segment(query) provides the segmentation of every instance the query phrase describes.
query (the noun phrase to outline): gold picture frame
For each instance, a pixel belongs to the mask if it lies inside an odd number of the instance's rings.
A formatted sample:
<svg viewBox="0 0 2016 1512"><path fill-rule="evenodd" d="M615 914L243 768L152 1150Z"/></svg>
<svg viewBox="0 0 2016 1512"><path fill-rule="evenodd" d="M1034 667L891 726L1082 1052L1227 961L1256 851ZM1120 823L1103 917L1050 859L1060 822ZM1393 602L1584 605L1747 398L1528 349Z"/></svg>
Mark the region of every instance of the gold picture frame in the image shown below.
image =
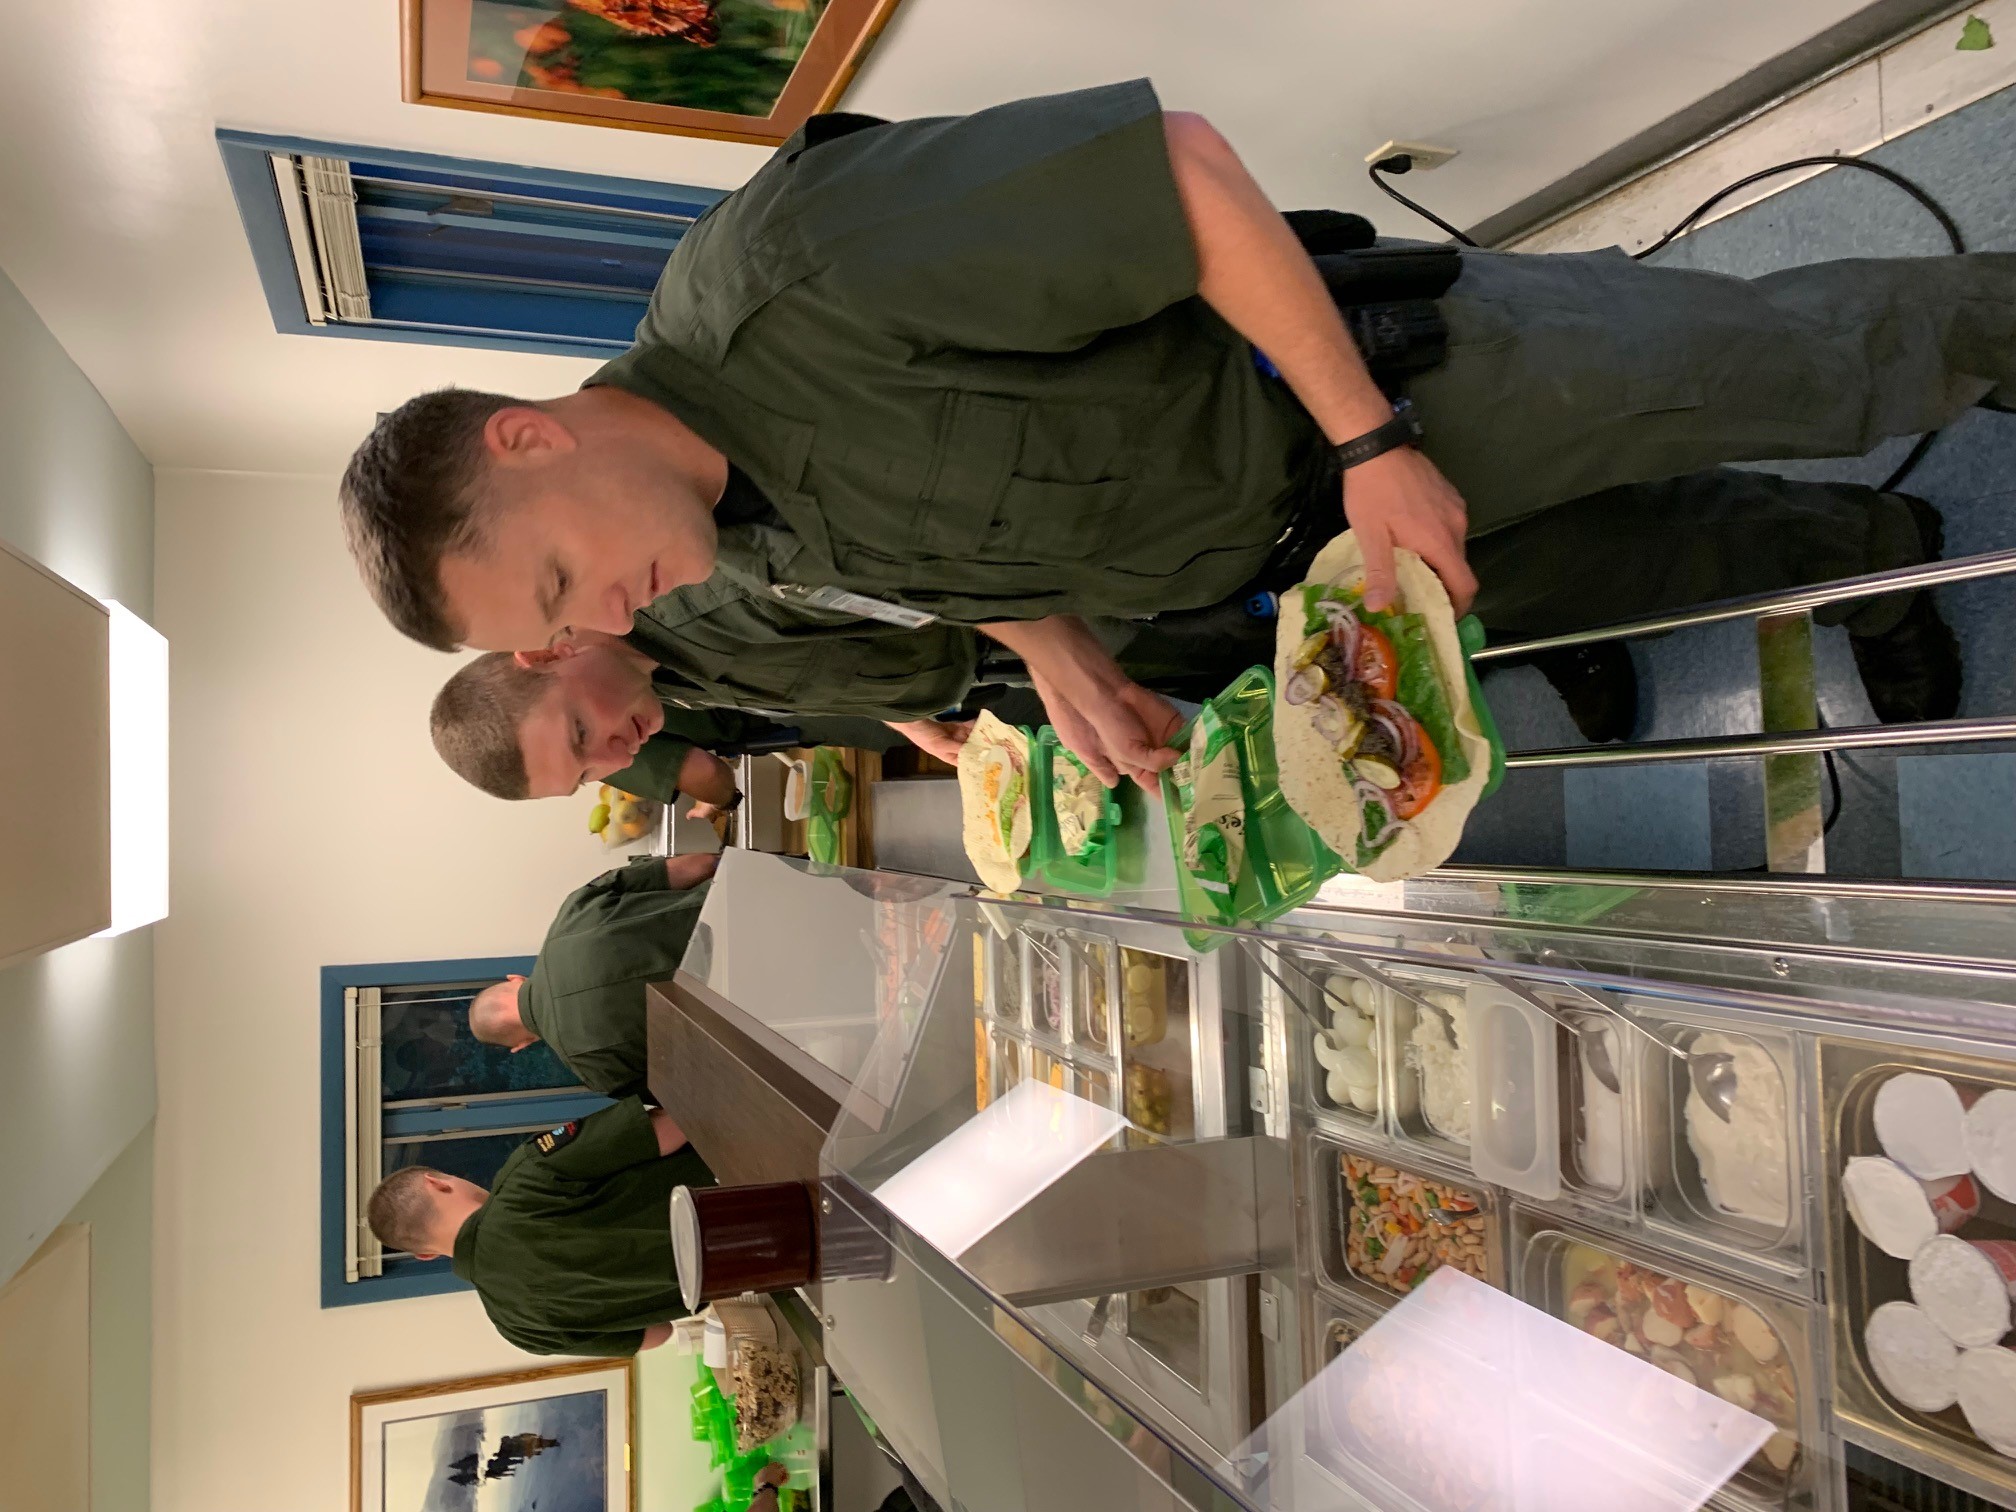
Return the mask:
<svg viewBox="0 0 2016 1512"><path fill-rule="evenodd" d="M901 0L402 0L402 98L410 103L777 146L811 115L835 107Z"/></svg>
<svg viewBox="0 0 2016 1512"><path fill-rule="evenodd" d="M638 1380L635 1360L596 1359L352 1394L350 1405L350 1512L419 1512L436 1477L468 1488L471 1507L483 1481L517 1477L541 1480L539 1501L589 1512L634 1512L638 1505Z"/></svg>

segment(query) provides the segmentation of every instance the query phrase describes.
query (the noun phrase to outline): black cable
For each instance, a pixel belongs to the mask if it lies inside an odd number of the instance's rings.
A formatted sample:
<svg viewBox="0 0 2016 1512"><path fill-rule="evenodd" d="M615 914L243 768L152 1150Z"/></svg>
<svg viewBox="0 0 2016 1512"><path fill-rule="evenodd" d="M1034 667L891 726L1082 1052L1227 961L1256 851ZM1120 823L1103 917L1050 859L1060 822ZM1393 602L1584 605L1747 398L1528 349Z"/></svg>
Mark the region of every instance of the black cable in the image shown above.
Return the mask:
<svg viewBox="0 0 2016 1512"><path fill-rule="evenodd" d="M1380 176L1383 171L1397 174L1412 171L1412 158L1406 154L1397 154L1371 164L1367 174L1381 191L1402 205L1446 232L1462 245L1477 248L1481 245L1452 224L1401 193Z"/></svg>
<svg viewBox="0 0 2016 1512"><path fill-rule="evenodd" d="M1963 254L1967 251L1963 233L1948 211L1927 191L1900 172L1860 158L1829 154L1795 159L1755 172L1717 191L1651 245L1631 255L1637 260L1646 259L1669 245L1715 207L1743 189L1781 173L1809 167L1848 167L1874 174L1904 191L1933 217L1947 237L1953 254ZM1879 493L1895 492L1922 461L1941 433L1936 430L1923 434L1895 470L1878 487Z"/></svg>
<svg viewBox="0 0 2016 1512"><path fill-rule="evenodd" d="M1901 173L1885 166L1859 158L1828 154L1795 159L1766 168L1740 179L1718 191L1652 244L1631 256L1640 260L1655 254L1683 234L1718 204L1745 188L1781 173L1807 167L1850 167L1877 175L1904 191L1932 215L1945 233L1955 254L1966 252L1963 234L1951 216L1930 193Z"/></svg>

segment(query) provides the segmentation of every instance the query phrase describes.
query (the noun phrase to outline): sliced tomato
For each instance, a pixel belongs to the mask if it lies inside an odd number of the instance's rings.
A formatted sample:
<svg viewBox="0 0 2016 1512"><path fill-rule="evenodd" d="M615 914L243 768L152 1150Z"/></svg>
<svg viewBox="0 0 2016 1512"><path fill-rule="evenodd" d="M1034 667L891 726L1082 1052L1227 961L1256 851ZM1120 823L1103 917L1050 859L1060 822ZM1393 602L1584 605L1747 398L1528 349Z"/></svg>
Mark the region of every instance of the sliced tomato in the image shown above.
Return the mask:
<svg viewBox="0 0 2016 1512"><path fill-rule="evenodd" d="M1411 720L1415 757L1401 767L1401 784L1392 794L1395 817L1409 820L1426 808L1440 790L1442 783L1442 764L1440 756L1426 731Z"/></svg>
<svg viewBox="0 0 2016 1512"><path fill-rule="evenodd" d="M1398 670L1397 656L1390 641L1381 631L1370 625L1361 623L1358 632L1358 644L1352 679L1364 686L1373 698L1392 699L1397 688Z"/></svg>

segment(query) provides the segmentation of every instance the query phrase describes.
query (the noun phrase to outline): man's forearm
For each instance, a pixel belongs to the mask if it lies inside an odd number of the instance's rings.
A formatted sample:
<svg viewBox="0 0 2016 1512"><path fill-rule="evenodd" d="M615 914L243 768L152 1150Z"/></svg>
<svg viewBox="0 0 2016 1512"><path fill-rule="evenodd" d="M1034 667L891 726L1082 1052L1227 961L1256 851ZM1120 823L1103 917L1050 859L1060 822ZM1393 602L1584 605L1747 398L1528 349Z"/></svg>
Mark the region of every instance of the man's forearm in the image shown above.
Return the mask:
<svg viewBox="0 0 2016 1512"><path fill-rule="evenodd" d="M731 801L736 791L734 768L713 753L696 747L687 754L678 774L678 788L699 802L718 805Z"/></svg>
<svg viewBox="0 0 2016 1512"><path fill-rule="evenodd" d="M1164 117L1176 187L1191 230L1199 265L1199 294L1224 320L1266 354L1333 444L1355 438L1391 419L1391 408L1373 380L1317 270L1287 224L1223 138L1199 116L1173 112Z"/></svg>

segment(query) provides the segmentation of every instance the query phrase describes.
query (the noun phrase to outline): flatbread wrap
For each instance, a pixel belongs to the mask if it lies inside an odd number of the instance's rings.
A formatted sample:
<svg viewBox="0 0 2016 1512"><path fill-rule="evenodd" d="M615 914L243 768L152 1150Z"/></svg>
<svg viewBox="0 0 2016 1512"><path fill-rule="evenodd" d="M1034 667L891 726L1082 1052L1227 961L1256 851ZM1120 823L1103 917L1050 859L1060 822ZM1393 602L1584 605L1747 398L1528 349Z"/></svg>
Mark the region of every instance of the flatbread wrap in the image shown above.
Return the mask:
<svg viewBox="0 0 2016 1512"><path fill-rule="evenodd" d="M1471 702L1453 610L1442 583L1417 554L1396 550L1397 601L1385 612L1363 609L1363 553L1348 530L1317 555L1307 581L1282 595L1277 638L1274 732L1281 790L1289 803L1355 871L1376 882L1420 876L1449 858L1489 777L1492 753Z"/></svg>
<svg viewBox="0 0 2016 1512"><path fill-rule="evenodd" d="M1022 859L1030 845L1034 825L1029 780L1031 751L1028 735L988 712L981 712L960 754L958 765L965 851L984 885L995 893L1012 893L1022 880Z"/></svg>

